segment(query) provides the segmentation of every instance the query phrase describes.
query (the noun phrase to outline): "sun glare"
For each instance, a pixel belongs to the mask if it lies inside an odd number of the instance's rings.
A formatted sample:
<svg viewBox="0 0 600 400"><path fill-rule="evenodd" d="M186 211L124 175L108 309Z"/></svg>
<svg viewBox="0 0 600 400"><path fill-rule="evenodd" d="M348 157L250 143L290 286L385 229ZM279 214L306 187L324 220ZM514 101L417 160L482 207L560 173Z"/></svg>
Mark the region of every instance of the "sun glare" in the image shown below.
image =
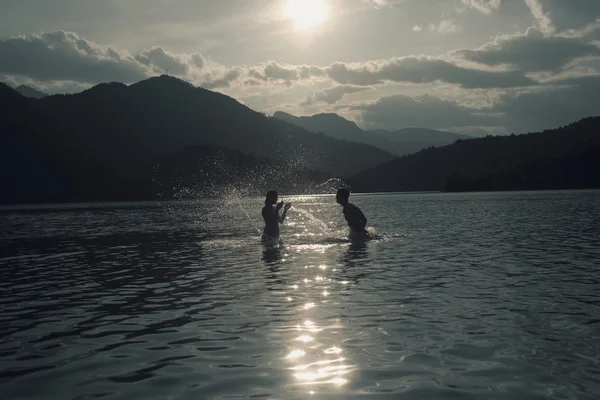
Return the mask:
<svg viewBox="0 0 600 400"><path fill-rule="evenodd" d="M284 16L293 21L297 29L302 30L307 30L326 21L328 14L328 8L325 0L286 0L284 8Z"/></svg>

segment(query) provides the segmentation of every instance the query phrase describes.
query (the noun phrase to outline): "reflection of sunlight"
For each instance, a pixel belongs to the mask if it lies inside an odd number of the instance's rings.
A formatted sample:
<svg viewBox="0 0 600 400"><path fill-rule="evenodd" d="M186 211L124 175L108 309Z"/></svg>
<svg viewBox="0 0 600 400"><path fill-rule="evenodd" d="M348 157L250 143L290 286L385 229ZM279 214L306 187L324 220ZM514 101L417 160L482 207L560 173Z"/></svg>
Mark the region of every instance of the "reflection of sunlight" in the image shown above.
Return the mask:
<svg viewBox="0 0 600 400"><path fill-rule="evenodd" d="M302 357L306 354L303 350L294 350L286 357L289 359L294 359Z"/></svg>
<svg viewBox="0 0 600 400"><path fill-rule="evenodd" d="M304 365L300 365L292 368L290 369L300 371L305 370L311 367L331 364L337 362L341 362L345 360L344 358L337 358L339 359L329 360L324 360ZM320 369L320 371L322 370L326 372L327 368L340 369L339 366L334 366L332 367L325 367ZM341 369L346 369L346 366L342 366L345 367Z"/></svg>
<svg viewBox="0 0 600 400"><path fill-rule="evenodd" d="M319 328L314 326L314 324L308 324L305 322L304 326L298 325L296 327L297 330L300 331L304 331L312 333L317 333L323 330ZM306 321L309 322L311 321Z"/></svg>
<svg viewBox="0 0 600 400"><path fill-rule="evenodd" d="M338 285L350 285L349 281L340 281L327 275L340 270L333 265L319 260L320 262L307 263L300 266L301 276L297 276L296 284L291 287L297 290L293 292L294 309L304 312L304 320L298 323L287 325L284 330L295 332L289 338L291 346L286 358L290 364L289 369L293 379L292 385L305 387L305 395L315 394L317 386L326 390L335 390L348 383L350 374L357 368L347 361L343 349L337 346L345 339L339 336L343 326L339 319L332 320L328 307L333 304L338 304L335 300L335 289L345 290ZM312 252L319 252L323 247L311 248ZM292 297L288 297L288 301L292 301ZM311 270L319 273L314 275Z"/></svg>
<svg viewBox="0 0 600 400"><path fill-rule="evenodd" d="M305 343L307 343L313 340L313 337L306 335L304 335L297 338L296 339L296 340L301 341Z"/></svg>
<svg viewBox="0 0 600 400"><path fill-rule="evenodd" d="M338 354L342 352L342 349L341 349L337 347L333 347L328 349L327 349L323 352L326 354Z"/></svg>

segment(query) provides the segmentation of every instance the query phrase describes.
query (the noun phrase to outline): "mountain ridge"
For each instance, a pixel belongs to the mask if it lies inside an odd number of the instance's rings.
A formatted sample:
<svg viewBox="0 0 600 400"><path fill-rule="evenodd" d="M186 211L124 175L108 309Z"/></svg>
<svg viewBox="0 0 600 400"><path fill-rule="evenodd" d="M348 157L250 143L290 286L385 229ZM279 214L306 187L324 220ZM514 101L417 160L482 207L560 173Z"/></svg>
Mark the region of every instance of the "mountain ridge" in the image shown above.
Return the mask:
<svg viewBox="0 0 600 400"><path fill-rule="evenodd" d="M396 131L378 130L363 130L353 121L348 120L334 113L322 113L309 116L303 116L299 117L282 111L278 111L273 114L273 118L280 119L294 124L314 133L322 133L333 138L367 144L393 153L399 156L410 154L431 146L443 146L452 143L457 140L471 138L470 136L424 128L407 128Z"/></svg>
<svg viewBox="0 0 600 400"><path fill-rule="evenodd" d="M0 178L5 202L12 198L35 202L59 198L65 201L81 199L84 194L75 188L81 186L83 192L100 194L84 180L99 181L104 191L122 191L136 197L127 187L139 185L138 195L148 198L148 174L154 163L165 154L177 153L190 146L212 146L242 153L255 159L247 163L265 164L262 159L271 159L275 168L280 168L279 175L289 175L286 169L319 171L323 179L350 175L396 157L392 154L371 146L334 139L312 133L286 122L267 117L250 109L229 96L194 86L176 78L160 76L130 85L118 83L104 83L76 94L50 96L39 99L27 98L6 85L0 85L0 102L4 105L0 110ZM281 182L261 168L266 180ZM7 196L10 191L21 191L24 195ZM216 167L207 165L211 173L218 174ZM239 158L231 156L230 161L235 164Z"/></svg>
<svg viewBox="0 0 600 400"><path fill-rule="evenodd" d="M491 136L458 141L450 145L437 148L431 148L387 162L351 177L350 181L355 189L361 191L443 191L452 175L460 177L460 181L469 182L517 169L521 166L547 162L556 159L567 160L580 155L587 154L600 144L600 117L589 117L556 129L517 135Z"/></svg>
<svg viewBox="0 0 600 400"><path fill-rule="evenodd" d="M21 85L13 89L24 96L29 98L40 99L48 96L49 95L45 93L35 89L27 85Z"/></svg>

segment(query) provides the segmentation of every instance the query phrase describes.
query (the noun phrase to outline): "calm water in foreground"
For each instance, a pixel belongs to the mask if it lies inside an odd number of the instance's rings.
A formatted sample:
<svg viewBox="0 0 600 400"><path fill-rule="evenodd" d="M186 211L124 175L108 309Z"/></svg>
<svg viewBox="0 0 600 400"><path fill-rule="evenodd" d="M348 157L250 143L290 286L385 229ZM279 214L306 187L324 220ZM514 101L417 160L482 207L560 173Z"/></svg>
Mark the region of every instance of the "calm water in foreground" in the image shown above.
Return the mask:
<svg viewBox="0 0 600 400"><path fill-rule="evenodd" d="M101 205L69 205L0 213L0 391L2 399L246 399L250 398L313 399L597 399L600 394L600 191L521 193L373 195L354 196L353 201L361 207L378 233L375 241L353 244L346 240L341 210L331 196L290 198L295 204L282 231L283 243L280 249L265 249L259 241L261 199L235 199L185 203Z"/></svg>

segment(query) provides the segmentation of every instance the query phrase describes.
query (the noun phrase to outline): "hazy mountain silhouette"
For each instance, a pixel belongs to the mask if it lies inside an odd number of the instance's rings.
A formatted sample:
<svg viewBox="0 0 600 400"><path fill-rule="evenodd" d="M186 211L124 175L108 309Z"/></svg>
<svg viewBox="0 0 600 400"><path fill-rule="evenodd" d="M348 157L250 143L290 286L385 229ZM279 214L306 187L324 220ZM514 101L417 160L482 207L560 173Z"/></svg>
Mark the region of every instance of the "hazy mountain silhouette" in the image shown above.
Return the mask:
<svg viewBox="0 0 600 400"><path fill-rule="evenodd" d="M29 86L25 85L21 85L15 88L15 90L21 94L26 97L38 99L42 98L47 96L47 94L37 90Z"/></svg>
<svg viewBox="0 0 600 400"><path fill-rule="evenodd" d="M433 191L444 190L450 177L454 180L449 182L448 189L457 190L463 182L475 181L515 170L532 171L537 169L540 179L544 174L544 168L548 167L545 187L562 187L564 179L558 172L579 157L588 159L600 143L600 117L590 117L561 128L542 132L507 136L494 136L458 141L445 147L431 148L397 159L356 175L351 180L356 191ZM533 188L541 187L532 181L531 185L523 184L521 188ZM579 180L578 187L588 187Z"/></svg>
<svg viewBox="0 0 600 400"><path fill-rule="evenodd" d="M148 198L153 195L147 183L149 170L157 158L167 153L175 153L189 146L210 145L241 151L245 154L282 161L277 167L299 170L322 170L329 176L347 176L394 158L392 154L370 146L342 141L311 133L294 125L254 112L228 96L195 87L176 78L161 76L128 86L118 83L101 84L75 95L55 95L37 99L26 98L4 84L0 84L0 152L2 173L3 201L58 201L88 199ZM7 195L10 188L16 193Z"/></svg>
<svg viewBox="0 0 600 400"><path fill-rule="evenodd" d="M397 155L403 155L410 154L431 146L445 146L458 140L471 138L470 136L421 128L408 128L392 132L384 130L363 130L354 123L336 114L317 114L312 116L298 117L278 110L272 117L289 122L315 133L320 132L333 138L368 144L393 153Z"/></svg>
<svg viewBox="0 0 600 400"><path fill-rule="evenodd" d="M355 141L363 139L365 132L352 121L347 120L337 114L329 113L322 113L307 117L299 117L283 112L279 111L274 113L273 117L279 119L292 123L312 132L323 132L325 135L339 139Z"/></svg>

